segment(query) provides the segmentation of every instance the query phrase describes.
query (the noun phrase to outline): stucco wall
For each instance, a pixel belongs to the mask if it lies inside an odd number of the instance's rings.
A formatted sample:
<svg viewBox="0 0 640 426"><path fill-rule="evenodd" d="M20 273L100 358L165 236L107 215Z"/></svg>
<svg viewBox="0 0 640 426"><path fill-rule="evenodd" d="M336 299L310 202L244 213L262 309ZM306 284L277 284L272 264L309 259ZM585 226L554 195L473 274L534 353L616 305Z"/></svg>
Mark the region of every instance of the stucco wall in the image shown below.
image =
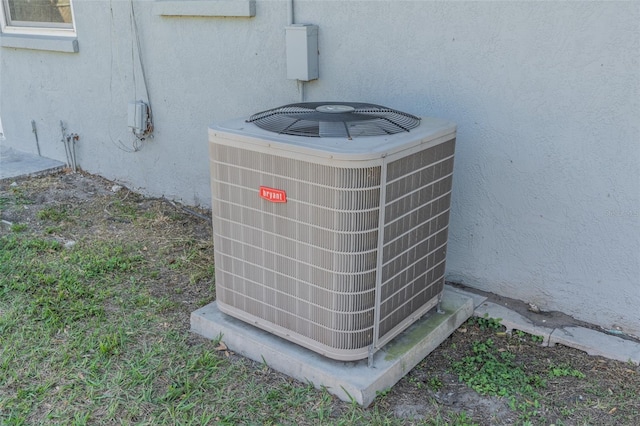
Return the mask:
<svg viewBox="0 0 640 426"><path fill-rule="evenodd" d="M447 118L459 123L448 260L448 278L475 287L534 303L546 310L561 310L580 319L640 335L640 26L640 2L467 2L389 1L295 1L296 21L319 25L320 79L305 86L306 100L362 100L386 105L417 114ZM284 33L287 17L285 1L257 1L254 18L161 17L153 13L153 1L134 1L134 9L156 132L138 153L126 152L132 145L126 124L127 102L146 97L136 47L130 2L75 0L79 54L5 48L0 49L0 111L8 146L36 153L30 120L37 121L42 155L65 160L58 122L63 119L70 131L79 133L78 162L83 169L117 180L146 193L178 199L190 204L210 204L206 132L208 124L299 100L298 86L285 78Z"/></svg>

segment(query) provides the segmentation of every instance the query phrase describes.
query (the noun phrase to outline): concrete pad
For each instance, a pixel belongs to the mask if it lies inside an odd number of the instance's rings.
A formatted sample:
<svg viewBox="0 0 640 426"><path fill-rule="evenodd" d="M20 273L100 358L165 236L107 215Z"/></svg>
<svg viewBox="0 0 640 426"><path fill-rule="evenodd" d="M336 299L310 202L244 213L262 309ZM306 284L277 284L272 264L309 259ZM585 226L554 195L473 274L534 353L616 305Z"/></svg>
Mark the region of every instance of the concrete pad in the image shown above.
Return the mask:
<svg viewBox="0 0 640 426"><path fill-rule="evenodd" d="M508 308L492 302L484 302L474 310L474 315L478 317L484 317L485 315L490 318L501 318L501 324L505 326L507 332L510 333L515 329L534 335L543 336L542 346L548 346L551 334L555 329L536 325L527 318Z"/></svg>
<svg viewBox="0 0 640 426"><path fill-rule="evenodd" d="M317 388L326 388L328 392L347 402L352 400L365 407L374 400L378 392L383 391L391 387L438 346L464 322L470 317L473 311L473 299L459 290L453 291L446 285L442 302L443 315L432 311L419 320L374 355L373 367L369 368L366 360L351 362L344 362L332 360L220 312L215 302L195 311L191 315L191 331L210 339L221 338L230 350L260 363L264 363L273 369L303 382L310 382Z"/></svg>
<svg viewBox="0 0 640 426"><path fill-rule="evenodd" d="M473 305L475 309L476 308L478 307L487 300L487 297L480 294L468 291L466 291L462 289L450 286L445 286L449 291L456 292L467 297L471 297L473 301Z"/></svg>
<svg viewBox="0 0 640 426"><path fill-rule="evenodd" d="M631 361L636 364L640 364L640 344L636 342L607 334L594 330L582 327L565 327L554 330L550 338L550 345L561 344L570 347L582 350L591 355L602 356L607 358L625 362Z"/></svg>
<svg viewBox="0 0 640 426"><path fill-rule="evenodd" d="M55 160L33 154L26 153L7 147L0 146L0 179L15 178L21 176L31 176L55 172L60 170L65 167L65 163Z"/></svg>

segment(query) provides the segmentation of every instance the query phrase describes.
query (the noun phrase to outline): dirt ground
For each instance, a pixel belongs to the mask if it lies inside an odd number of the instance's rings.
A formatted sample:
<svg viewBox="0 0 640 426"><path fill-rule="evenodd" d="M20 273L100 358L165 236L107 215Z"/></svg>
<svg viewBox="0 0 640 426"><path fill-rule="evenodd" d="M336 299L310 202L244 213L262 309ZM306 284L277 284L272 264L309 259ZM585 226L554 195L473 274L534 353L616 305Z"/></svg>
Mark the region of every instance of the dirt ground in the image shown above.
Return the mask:
<svg viewBox="0 0 640 426"><path fill-rule="evenodd" d="M579 351L561 346L551 348L543 347L524 336L520 339L501 333L499 329L483 328L468 324L458 330L387 393L376 400L375 409L390 413L403 423L410 424L436 418L451 419L462 412L470 424L545 424L640 424L640 371L636 365L589 356ZM32 232L47 235L70 247L90 235L94 238L103 233L137 240L149 254L151 260L156 256L175 256L167 264L180 261L185 252L183 247L173 247L172 242L189 236L189 243L213 262L213 249L209 211L183 206L168 200L144 197L103 178L80 173L62 173L48 176L0 181L0 235L16 231L16 223ZM586 378L566 377L549 378L547 387L540 391L539 415L527 420L503 398L479 394L460 381L451 370L451 364L469 354L472 343L492 338L501 349L514 352L518 363L533 372L544 372L549 365L560 365L581 370ZM211 281L199 279L196 269L191 277L167 273L168 279L156 279L156 292L175 298L183 307L175 319L187 334L190 313L216 297ZM575 320L560 313L531 313L524 303L488 294L494 300L531 317L535 321L545 321L546 326L577 324ZM336 413L346 410L344 404L336 399L334 405ZM49 220L56 212L62 215L60 220ZM74 221L65 221L64 213L74 217ZM167 291L177 287L182 291ZM193 336L194 343L201 338Z"/></svg>

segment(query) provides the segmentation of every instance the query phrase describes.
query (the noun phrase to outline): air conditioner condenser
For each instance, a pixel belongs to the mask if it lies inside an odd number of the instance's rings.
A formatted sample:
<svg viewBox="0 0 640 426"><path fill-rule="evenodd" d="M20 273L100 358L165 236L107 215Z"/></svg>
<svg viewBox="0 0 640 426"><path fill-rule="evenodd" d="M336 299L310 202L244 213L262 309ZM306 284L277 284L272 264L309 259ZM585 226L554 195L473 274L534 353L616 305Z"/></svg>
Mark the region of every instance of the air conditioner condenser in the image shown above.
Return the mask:
<svg viewBox="0 0 640 426"><path fill-rule="evenodd" d="M438 304L443 291L456 129L453 123L433 118L417 119L402 127L414 126L392 134L389 127L376 135L362 117L342 125L334 114L327 123L299 123L299 113L294 110L294 125L286 124L294 134L281 134L240 118L209 129L216 292L218 306L221 311L333 359L348 361L366 358ZM350 114L373 115L377 121L385 112L375 112L366 104L349 104L344 107ZM321 106L344 106L335 102L307 105L321 116L336 112L323 112ZM347 134L339 136L320 134L323 129L344 128ZM359 112L360 105L367 105L365 114ZM384 117L381 126L389 126Z"/></svg>

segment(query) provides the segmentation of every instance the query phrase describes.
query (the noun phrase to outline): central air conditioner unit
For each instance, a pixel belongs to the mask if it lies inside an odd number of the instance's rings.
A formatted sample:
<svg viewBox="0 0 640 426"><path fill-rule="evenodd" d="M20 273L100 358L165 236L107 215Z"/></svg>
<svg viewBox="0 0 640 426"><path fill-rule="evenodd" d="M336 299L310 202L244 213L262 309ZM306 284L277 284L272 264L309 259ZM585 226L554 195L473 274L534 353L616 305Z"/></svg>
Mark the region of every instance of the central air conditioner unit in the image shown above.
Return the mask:
<svg viewBox="0 0 640 426"><path fill-rule="evenodd" d="M332 359L347 361L372 358L372 354L439 303L443 292L456 128L453 123L438 119L417 117L376 104L323 102L287 105L209 128L216 293L219 310Z"/></svg>

